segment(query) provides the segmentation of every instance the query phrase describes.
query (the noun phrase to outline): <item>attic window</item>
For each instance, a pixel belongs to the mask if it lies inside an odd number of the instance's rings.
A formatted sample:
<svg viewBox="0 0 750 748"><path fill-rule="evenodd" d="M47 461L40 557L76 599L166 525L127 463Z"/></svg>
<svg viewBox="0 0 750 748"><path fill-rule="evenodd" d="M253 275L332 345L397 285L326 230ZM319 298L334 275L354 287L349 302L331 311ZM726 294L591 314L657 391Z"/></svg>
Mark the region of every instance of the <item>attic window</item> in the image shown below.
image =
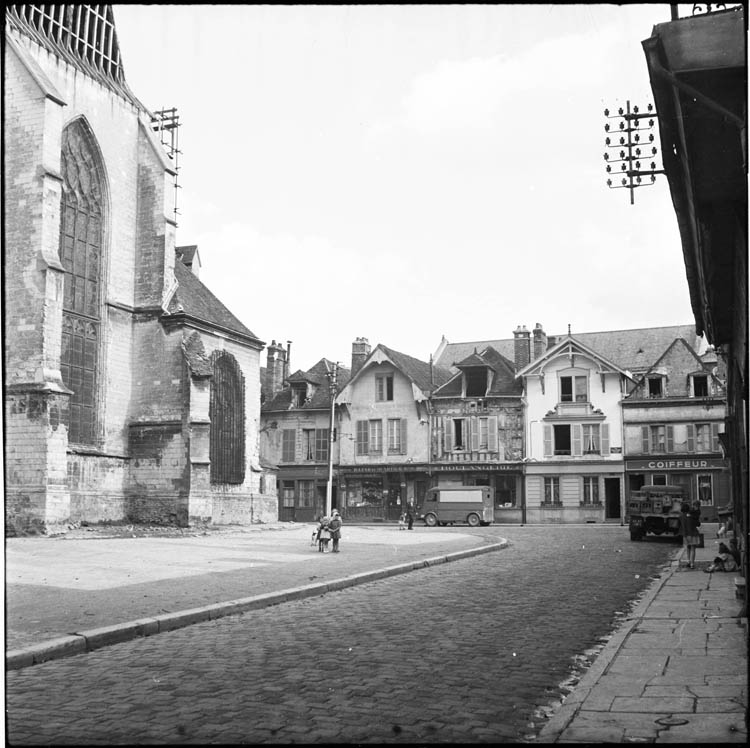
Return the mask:
<svg viewBox="0 0 750 748"><path fill-rule="evenodd" d="M658 398L663 397L663 377L649 377L647 380L647 396L650 398Z"/></svg>
<svg viewBox="0 0 750 748"><path fill-rule="evenodd" d="M693 393L693 397L709 397L708 381L708 377L705 375L692 375Z"/></svg>
<svg viewBox="0 0 750 748"><path fill-rule="evenodd" d="M307 398L307 388L305 384L295 385L292 388L292 403L293 407L301 407L304 405Z"/></svg>
<svg viewBox="0 0 750 748"><path fill-rule="evenodd" d="M487 390L487 373L486 369L480 368L475 369L468 369L465 373L466 397L480 397L485 395Z"/></svg>

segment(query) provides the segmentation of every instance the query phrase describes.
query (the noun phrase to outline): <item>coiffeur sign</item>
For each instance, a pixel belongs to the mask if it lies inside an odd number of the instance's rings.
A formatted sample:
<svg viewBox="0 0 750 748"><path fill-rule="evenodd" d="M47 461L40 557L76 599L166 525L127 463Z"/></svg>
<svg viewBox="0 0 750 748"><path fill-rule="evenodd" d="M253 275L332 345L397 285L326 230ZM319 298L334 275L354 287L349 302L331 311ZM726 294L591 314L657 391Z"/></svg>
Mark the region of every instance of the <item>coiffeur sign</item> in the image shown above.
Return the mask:
<svg viewBox="0 0 750 748"><path fill-rule="evenodd" d="M685 469L721 469L726 467L725 461L721 459L715 459L708 458L704 459L644 460L634 460L626 462L626 469L631 471Z"/></svg>

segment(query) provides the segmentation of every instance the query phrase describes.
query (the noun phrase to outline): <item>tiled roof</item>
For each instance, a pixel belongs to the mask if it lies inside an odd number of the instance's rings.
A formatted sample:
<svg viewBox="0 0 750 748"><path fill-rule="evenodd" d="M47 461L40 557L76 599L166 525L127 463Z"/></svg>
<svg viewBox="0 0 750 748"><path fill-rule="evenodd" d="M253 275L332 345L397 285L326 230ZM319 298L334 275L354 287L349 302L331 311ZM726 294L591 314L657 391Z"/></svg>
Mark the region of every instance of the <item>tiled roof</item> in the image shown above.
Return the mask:
<svg viewBox="0 0 750 748"><path fill-rule="evenodd" d="M399 370L419 387L423 392L428 392L448 381L453 374L444 367L433 365L394 350L379 344L377 347L384 351Z"/></svg>
<svg viewBox="0 0 750 748"><path fill-rule="evenodd" d="M461 368L468 367L483 366L491 369L494 373L491 386L486 396L498 396L521 395L523 390L522 382L515 378L515 372L513 363L497 351L490 345L480 353L473 354L458 364ZM434 393L435 397L457 397L462 395L462 376L458 374Z"/></svg>
<svg viewBox="0 0 750 748"><path fill-rule="evenodd" d="M175 261L175 276L178 286L169 303L168 310L171 315L183 314L205 323L251 338L258 343L262 343L238 318L234 316L214 294L180 261Z"/></svg>
<svg viewBox="0 0 750 748"><path fill-rule="evenodd" d="M572 333L573 337L619 367L634 372L642 372L649 368L657 358L661 356L674 339L682 338L699 353L703 345L702 339L696 335L695 325L672 326L583 333ZM489 346L511 361L515 359L515 339L509 339L448 343L436 363L445 367L452 367L473 353L475 348L480 352ZM567 333L560 335L548 335L559 342L568 335ZM533 352L533 339L530 346Z"/></svg>
<svg viewBox="0 0 750 748"><path fill-rule="evenodd" d="M286 381L308 382L314 384L314 389L311 399L294 410L318 410L330 408L331 400L326 374L331 370L333 363L324 358L306 372L299 370L289 377ZM262 405L261 409L263 413L272 411L289 410L292 404L292 388L288 385ZM339 391L350 381L350 370L339 365L337 373L337 390Z"/></svg>

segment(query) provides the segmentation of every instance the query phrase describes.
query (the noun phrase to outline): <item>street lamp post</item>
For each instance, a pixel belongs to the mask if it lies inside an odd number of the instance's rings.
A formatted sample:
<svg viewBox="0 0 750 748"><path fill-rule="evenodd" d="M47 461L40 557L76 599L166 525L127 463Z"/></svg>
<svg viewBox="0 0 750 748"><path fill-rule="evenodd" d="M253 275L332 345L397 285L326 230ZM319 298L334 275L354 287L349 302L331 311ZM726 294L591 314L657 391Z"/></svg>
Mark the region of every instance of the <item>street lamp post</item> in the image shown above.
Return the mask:
<svg viewBox="0 0 750 748"><path fill-rule="evenodd" d="M330 371L326 374L329 384L329 391L331 403L329 427L328 477L327 479L326 494L325 516L330 516L332 509L332 488L333 466L334 425L335 407L335 400L337 385L337 372L338 364L334 363Z"/></svg>

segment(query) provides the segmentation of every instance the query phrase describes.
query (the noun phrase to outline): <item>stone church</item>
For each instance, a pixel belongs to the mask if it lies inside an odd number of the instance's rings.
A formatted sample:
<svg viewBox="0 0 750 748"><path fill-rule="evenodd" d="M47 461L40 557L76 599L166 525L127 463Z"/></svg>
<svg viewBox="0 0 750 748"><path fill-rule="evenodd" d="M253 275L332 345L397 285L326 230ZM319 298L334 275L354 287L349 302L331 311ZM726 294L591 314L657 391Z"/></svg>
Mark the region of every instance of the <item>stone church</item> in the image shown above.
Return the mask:
<svg viewBox="0 0 750 748"><path fill-rule="evenodd" d="M4 200L4 462L6 535L56 532L76 522L143 522L188 525L267 522L278 519L274 478L263 473L259 460L260 353L265 345L200 282L196 247L175 247L176 223L170 213L176 166L154 130L154 117L130 90L124 76L111 5L17 5L7 6L5 35Z"/></svg>

